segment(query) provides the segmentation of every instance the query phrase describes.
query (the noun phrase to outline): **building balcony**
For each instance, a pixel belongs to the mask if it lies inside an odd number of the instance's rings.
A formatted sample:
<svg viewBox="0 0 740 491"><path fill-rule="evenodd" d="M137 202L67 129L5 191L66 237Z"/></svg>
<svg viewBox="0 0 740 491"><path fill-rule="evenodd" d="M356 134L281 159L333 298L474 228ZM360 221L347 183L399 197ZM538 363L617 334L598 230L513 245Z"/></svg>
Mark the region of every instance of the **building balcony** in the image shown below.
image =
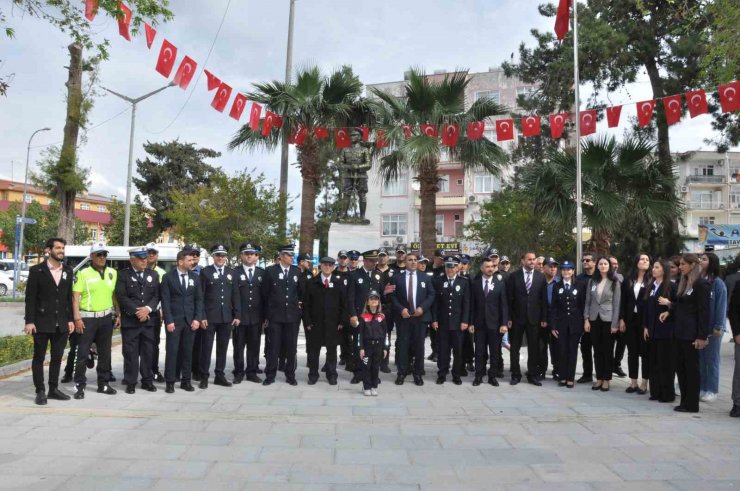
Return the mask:
<svg viewBox="0 0 740 491"><path fill-rule="evenodd" d="M726 177L721 175L690 175L686 177L686 184L708 184L713 185L722 184L726 183Z"/></svg>
<svg viewBox="0 0 740 491"><path fill-rule="evenodd" d="M689 202L689 209L694 210L719 210L725 208L725 204L721 202L714 201L712 202Z"/></svg>
<svg viewBox="0 0 740 491"><path fill-rule="evenodd" d="M468 200L466 196L436 196L436 206L438 210L443 209L455 209L466 208L468 204ZM414 204L416 208L420 208L421 202L419 195L415 199Z"/></svg>

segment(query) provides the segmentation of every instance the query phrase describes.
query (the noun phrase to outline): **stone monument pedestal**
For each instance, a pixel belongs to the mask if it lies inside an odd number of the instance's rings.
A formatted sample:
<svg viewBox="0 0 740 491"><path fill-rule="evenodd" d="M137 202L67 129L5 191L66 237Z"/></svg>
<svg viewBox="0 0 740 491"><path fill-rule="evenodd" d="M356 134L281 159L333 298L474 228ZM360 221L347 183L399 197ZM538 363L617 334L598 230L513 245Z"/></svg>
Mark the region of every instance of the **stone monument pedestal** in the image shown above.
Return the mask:
<svg viewBox="0 0 740 491"><path fill-rule="evenodd" d="M328 236L328 254L335 258L339 250L348 250L355 249L361 252L378 247L378 232L375 224L363 224L341 223L331 222Z"/></svg>

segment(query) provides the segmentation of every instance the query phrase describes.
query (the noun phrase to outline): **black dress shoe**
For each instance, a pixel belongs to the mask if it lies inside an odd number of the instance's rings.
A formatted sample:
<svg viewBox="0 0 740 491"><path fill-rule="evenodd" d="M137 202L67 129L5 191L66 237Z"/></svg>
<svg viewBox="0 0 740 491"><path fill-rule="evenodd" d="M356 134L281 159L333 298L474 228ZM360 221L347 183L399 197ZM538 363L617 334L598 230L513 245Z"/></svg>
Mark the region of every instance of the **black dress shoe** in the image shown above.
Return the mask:
<svg viewBox="0 0 740 491"><path fill-rule="evenodd" d="M562 380L558 382L558 386L561 387L566 386L566 381Z"/></svg>
<svg viewBox="0 0 740 491"><path fill-rule="evenodd" d="M71 397L63 392L57 388L53 388L48 391L47 398L50 399L65 401L71 399Z"/></svg>
<svg viewBox="0 0 740 491"><path fill-rule="evenodd" d="M588 383L592 383L593 381L593 377L591 376L584 375L580 377L576 382L580 384Z"/></svg>
<svg viewBox="0 0 740 491"><path fill-rule="evenodd" d="M291 379L286 379L286 383L292 386L297 386L298 384L295 378L289 378Z"/></svg>
<svg viewBox="0 0 740 491"><path fill-rule="evenodd" d="M640 388L637 388L636 393L639 395L645 395L647 392L647 390L644 390Z"/></svg>
<svg viewBox="0 0 740 491"><path fill-rule="evenodd" d="M72 374L67 374L65 373L60 382L63 383L70 383L73 379L73 378Z"/></svg>
<svg viewBox="0 0 740 491"><path fill-rule="evenodd" d="M272 379L265 379L262 383L263 386L268 386L274 383L274 380Z"/></svg>
<svg viewBox="0 0 740 491"><path fill-rule="evenodd" d="M498 380L494 377L490 377L489 375L488 380L489 385L496 387L500 386Z"/></svg>
<svg viewBox="0 0 740 491"><path fill-rule="evenodd" d="M424 382L421 376L415 376L413 377L414 381L414 384L418 386L423 386L424 384Z"/></svg>
<svg viewBox="0 0 740 491"><path fill-rule="evenodd" d="M561 379L559 375L555 373L552 376L552 377L554 381L558 381L558 383Z"/></svg>
<svg viewBox="0 0 740 491"><path fill-rule="evenodd" d="M259 374L263 374L264 372L263 370L258 367L256 370L256 373Z"/></svg>
<svg viewBox="0 0 740 491"><path fill-rule="evenodd" d="M135 392L135 385L127 385L125 392L128 394L134 394Z"/></svg>
<svg viewBox="0 0 740 491"><path fill-rule="evenodd" d="M346 362L346 360L344 359L340 359L338 363L339 366L345 366Z"/></svg>
<svg viewBox="0 0 740 491"><path fill-rule="evenodd" d="M733 407L731 411L730 412L730 417L736 417L734 418L740 417L740 405L733 405Z"/></svg>
<svg viewBox="0 0 740 491"><path fill-rule="evenodd" d="M474 364L472 362L468 362L465 367L468 372L474 372L475 370Z"/></svg>
<svg viewBox="0 0 740 491"><path fill-rule="evenodd" d="M679 405L674 407L674 411L678 412L682 412L686 413L691 412L699 412L697 411L691 411L688 409L684 407Z"/></svg>
<svg viewBox="0 0 740 491"><path fill-rule="evenodd" d="M482 377L476 376L472 384L474 386L478 386L480 385L482 381Z"/></svg>
<svg viewBox="0 0 740 491"><path fill-rule="evenodd" d="M395 382L396 385L403 385L404 383L405 376L399 374Z"/></svg>
<svg viewBox="0 0 740 491"><path fill-rule="evenodd" d="M247 381L255 383L262 383L262 379L259 376L255 375L248 375L246 379Z"/></svg>
<svg viewBox="0 0 740 491"><path fill-rule="evenodd" d="M651 396L650 395L649 400L653 401L655 400L659 400L659 397L657 396Z"/></svg>
<svg viewBox="0 0 740 491"><path fill-rule="evenodd" d="M192 392L195 390L191 383L189 382L184 382L180 384L180 389L184 390L188 392Z"/></svg>
<svg viewBox="0 0 740 491"><path fill-rule="evenodd" d="M40 391L36 393L35 400L35 404L40 405L46 405L47 403L47 398L44 392Z"/></svg>
<svg viewBox="0 0 740 491"><path fill-rule="evenodd" d="M213 383L216 385L224 387L231 387L232 383L227 380L224 375L217 375L216 376Z"/></svg>
<svg viewBox="0 0 740 491"><path fill-rule="evenodd" d="M175 390L174 387L174 383L166 383L166 387L165 392L171 394L172 392L173 394Z"/></svg>
<svg viewBox="0 0 740 491"><path fill-rule="evenodd" d="M199 384L199 389L207 389L208 387L208 380L204 378L204 379L201 380Z"/></svg>
<svg viewBox="0 0 740 491"><path fill-rule="evenodd" d="M436 380L436 384L441 385L445 383L446 379L446 377L442 376L438 376Z"/></svg>
<svg viewBox="0 0 740 491"><path fill-rule="evenodd" d="M201 381L204 377L199 373L195 371L194 370L191 374L191 377L193 381Z"/></svg>
<svg viewBox="0 0 740 491"><path fill-rule="evenodd" d="M453 377L453 383L456 385L461 385L462 383L462 381L460 377Z"/></svg>
<svg viewBox="0 0 740 491"><path fill-rule="evenodd" d="M350 383L353 384L359 384L361 381L362 383L362 379L359 375L355 374L351 380Z"/></svg>
<svg viewBox="0 0 740 491"><path fill-rule="evenodd" d="M528 383L535 386L542 386L542 384L537 377L528 377L527 380Z"/></svg>
<svg viewBox="0 0 740 491"><path fill-rule="evenodd" d="M510 381L510 385L514 386L515 385L519 384L521 380L521 377L512 377Z"/></svg>
<svg viewBox="0 0 740 491"><path fill-rule="evenodd" d="M84 399L85 395L85 388L83 387L78 387L73 397L75 398L73 399L79 400Z"/></svg>
<svg viewBox="0 0 740 491"><path fill-rule="evenodd" d="M233 385L239 384L243 381L244 377L243 375L235 375L232 382Z"/></svg>
<svg viewBox="0 0 740 491"><path fill-rule="evenodd" d="M626 389L625 390L626 393L633 393L637 392L638 389L639 388L630 386Z"/></svg>
<svg viewBox="0 0 740 491"><path fill-rule="evenodd" d="M461 376L468 376L468 372L466 368L464 366L461 371Z"/></svg>
<svg viewBox="0 0 740 491"><path fill-rule="evenodd" d="M156 392L157 390L156 385L155 387L153 383L142 383L141 388L149 392Z"/></svg>
<svg viewBox="0 0 740 491"><path fill-rule="evenodd" d="M309 386L310 385L314 385L317 383L318 377L309 377L307 382Z"/></svg>
<svg viewBox="0 0 740 491"><path fill-rule="evenodd" d="M614 374L621 378L623 378L627 376L627 375L623 370L621 367L616 367L613 371Z"/></svg>
<svg viewBox="0 0 740 491"><path fill-rule="evenodd" d="M436 354L435 352L432 352L426 359L430 361L434 361Z"/></svg>
<svg viewBox="0 0 740 491"><path fill-rule="evenodd" d="M97 393L108 395L113 395L117 394L117 391L109 385L98 386ZM142 384L142 388L144 388L144 384Z"/></svg>
<svg viewBox="0 0 740 491"><path fill-rule="evenodd" d="M337 377L331 377L327 379L329 385L337 385Z"/></svg>
<svg viewBox="0 0 740 491"><path fill-rule="evenodd" d="M380 370L383 373L391 373L391 370L388 365L381 365Z"/></svg>
<svg viewBox="0 0 740 491"><path fill-rule="evenodd" d="M572 383L567 383L566 386L568 389L572 389L576 386Z"/></svg>
<svg viewBox="0 0 740 491"><path fill-rule="evenodd" d="M154 381L158 383L162 383L165 382L164 376L159 372L157 371L154 375Z"/></svg>

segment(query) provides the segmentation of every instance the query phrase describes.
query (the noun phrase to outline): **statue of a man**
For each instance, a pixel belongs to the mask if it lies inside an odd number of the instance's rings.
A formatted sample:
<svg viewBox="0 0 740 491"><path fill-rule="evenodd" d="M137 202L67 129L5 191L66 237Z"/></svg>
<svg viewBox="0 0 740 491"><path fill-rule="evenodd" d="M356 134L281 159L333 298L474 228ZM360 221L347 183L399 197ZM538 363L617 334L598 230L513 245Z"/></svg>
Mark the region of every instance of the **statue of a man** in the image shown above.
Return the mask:
<svg viewBox="0 0 740 491"><path fill-rule="evenodd" d="M350 136L351 146L342 150L339 160L339 167L342 178L342 218L348 219L349 208L352 200L352 194L356 193L358 197L361 221L366 222L365 217L366 208L367 204L366 195L368 191L368 172L372 165L370 150L363 145L361 141L361 131L355 127L350 130Z"/></svg>

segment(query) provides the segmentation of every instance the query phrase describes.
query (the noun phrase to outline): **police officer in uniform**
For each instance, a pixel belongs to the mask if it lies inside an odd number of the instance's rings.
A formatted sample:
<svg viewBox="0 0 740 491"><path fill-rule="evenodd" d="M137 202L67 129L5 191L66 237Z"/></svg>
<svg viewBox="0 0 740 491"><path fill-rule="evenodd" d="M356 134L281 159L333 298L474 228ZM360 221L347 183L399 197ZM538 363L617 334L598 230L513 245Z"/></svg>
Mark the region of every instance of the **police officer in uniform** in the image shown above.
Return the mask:
<svg viewBox="0 0 740 491"><path fill-rule="evenodd" d="M585 290L587 286L586 281L574 278L574 264L566 259L561 266L561 280L556 283L552 292L551 313L550 317L552 321L551 332L556 339L559 350L559 364L558 368L560 377L559 386L574 387L579 342L584 330Z"/></svg>
<svg viewBox="0 0 740 491"><path fill-rule="evenodd" d="M401 255L404 265L394 268L388 265L388 250L384 247L378 248L378 262L376 269L381 275L381 284L383 288L383 293L382 306L383 312L392 312L392 305L390 300L390 296L396 287L393 283L393 279L400 271L405 270L405 251L401 246L397 250L397 255ZM389 364L389 351L383 358L380 365L380 371L384 373L392 373ZM394 323L392 317L386 317L387 338L390 346L390 344Z"/></svg>
<svg viewBox="0 0 740 491"><path fill-rule="evenodd" d="M231 387L231 383L225 377L226 359L232 326L238 326L240 322L240 302L236 271L226 265L228 250L222 243L212 247L210 251L214 264L204 267L200 274L201 288L203 293L204 317L201 321L200 327L203 331L199 366L201 371L200 388L205 390L208 386L209 372L214 341L216 338L216 360L214 385Z"/></svg>
<svg viewBox="0 0 740 491"><path fill-rule="evenodd" d="M269 385L274 383L278 365L279 354L284 351L286 356L285 369L286 382L293 386L298 385L295 378L298 329L301 317L302 283L300 279L301 273L298 267L292 265L294 254L294 244L288 244L279 248L279 259L277 263L267 268L266 273L264 292L264 297L267 309L268 331L271 339L263 385Z"/></svg>
<svg viewBox="0 0 740 491"><path fill-rule="evenodd" d="M405 260L407 252L405 246L400 245L396 247L395 256L395 263L390 266L394 271L395 275L405 270L406 268L405 264ZM386 318L387 321L387 315Z"/></svg>
<svg viewBox="0 0 740 491"><path fill-rule="evenodd" d="M469 328L470 304L470 281L458 274L460 259L454 256L446 256L445 261L446 276L436 279L435 285L436 297L432 310L433 314L432 329L438 330L439 342L439 352L437 384L443 384L450 369L450 351L452 350L454 358L452 369L453 382L457 385L463 383L461 379L463 368L463 337Z"/></svg>
<svg viewBox="0 0 740 491"><path fill-rule="evenodd" d="M463 332L463 351L462 351L463 367L462 376L467 376L469 372L474 372L475 369L474 364L475 357L474 342L474 335L472 331L468 330L468 331ZM471 257L467 254L459 254L459 259L460 263L458 267L458 275L462 278L466 279L470 282L471 278L469 272Z"/></svg>
<svg viewBox="0 0 740 491"><path fill-rule="evenodd" d="M120 328L120 314L114 292L116 283L117 273L114 269L106 266L108 252L103 243L96 243L91 246L90 260L92 264L76 273L72 290L75 331L80 335L78 354L75 366L75 380L76 388L75 399L83 399L85 394L87 357L78 356L82 353L87 353L92 343L96 344L99 357L97 371L98 393L111 395L117 392L110 386L108 378L111 370L111 347L114 324L113 317L117 311L115 326Z"/></svg>
<svg viewBox="0 0 740 491"><path fill-rule="evenodd" d="M345 312L345 319L342 319L342 324L344 327L340 333L340 339L339 343L340 351L338 365L345 366L345 370L349 371L353 371L353 361L351 356L352 350L352 336L349 321L349 307ZM349 286L350 278L348 265L349 261L348 252L345 250L340 250L337 255L337 265L333 272L341 276L348 281L343 281L341 286L347 299L349 299Z"/></svg>
<svg viewBox="0 0 740 491"><path fill-rule="evenodd" d="M359 260L361 255L360 251L356 250L350 250L349 253L349 271L353 271L359 268Z"/></svg>
<svg viewBox="0 0 740 491"><path fill-rule="evenodd" d="M157 309L160 302L160 282L157 273L147 267L147 247L129 248L130 266L120 271L117 276L115 290L116 297L121 311L121 332L123 343L124 371L123 383L126 387L126 393L134 394L139 372L141 375L142 389L152 392L157 390L153 384L152 359L155 341L154 336L154 320L151 314Z"/></svg>
<svg viewBox="0 0 740 491"><path fill-rule="evenodd" d="M162 321L161 318L161 308L158 307L151 315L154 325L153 331L155 343L152 358L152 369L155 382L164 383L164 377L159 368L159 359ZM160 284L166 271L157 264L159 256L159 252L155 243L151 242L146 245L147 251L147 267L155 271L158 275Z"/></svg>
<svg viewBox="0 0 740 491"><path fill-rule="evenodd" d="M311 254L307 253L302 253L298 255L298 267L301 271L301 275L300 279L302 283L302 291L305 292L307 283L313 276L313 258ZM280 372L284 370L285 360L285 353L281 351L279 367ZM307 355L308 355L309 345L308 341L309 333L305 333L306 339L306 343L304 347ZM324 366L321 371L326 371L326 366ZM308 357L307 359L307 367L308 365Z"/></svg>
<svg viewBox="0 0 740 491"><path fill-rule="evenodd" d="M262 379L258 375L261 335L265 321L265 311L263 301L263 290L265 283L265 270L257 266L261 247L250 243L240 244L241 264L235 271L238 279L238 287L240 302L240 323L234 328L233 341L234 376L233 383L238 384L244 379L254 383L262 383Z"/></svg>
<svg viewBox="0 0 740 491"><path fill-rule="evenodd" d="M350 325L352 333L352 344L353 350L352 355L354 375L350 382L353 384L361 383L364 370L359 359L359 353L357 349L357 328L359 324L359 316L363 313L370 290L382 291L382 278L380 273L375 268L378 258L378 250L369 250L362 253L363 261L363 266L350 272L349 293L349 297L348 301L349 305Z"/></svg>

